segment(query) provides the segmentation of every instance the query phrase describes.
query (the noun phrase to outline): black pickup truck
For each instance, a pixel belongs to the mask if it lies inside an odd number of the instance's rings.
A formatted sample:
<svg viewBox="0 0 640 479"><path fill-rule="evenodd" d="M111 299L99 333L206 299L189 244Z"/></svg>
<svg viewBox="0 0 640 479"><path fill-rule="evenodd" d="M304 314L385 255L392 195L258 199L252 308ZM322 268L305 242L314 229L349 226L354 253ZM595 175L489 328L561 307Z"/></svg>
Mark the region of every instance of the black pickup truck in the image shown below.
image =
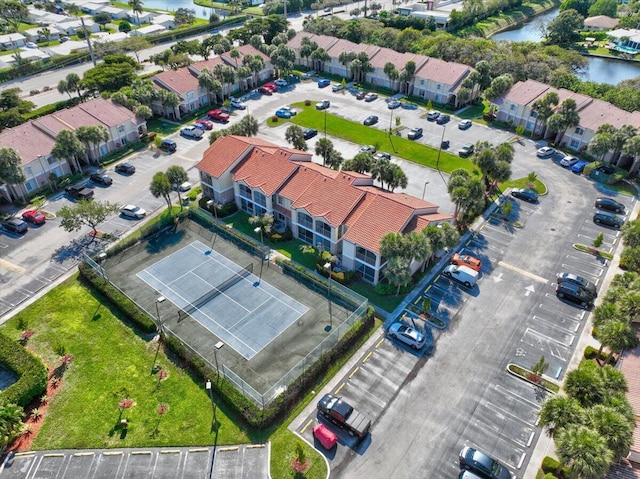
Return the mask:
<svg viewBox="0 0 640 479"><path fill-rule="evenodd" d="M93 198L94 194L93 190L89 189L84 185L73 185L65 188L65 192L72 198L76 200L88 200Z"/></svg>
<svg viewBox="0 0 640 479"><path fill-rule="evenodd" d="M325 394L317 405L318 411L329 420L336 425L345 429L351 434L363 438L368 432L372 421L365 415L357 411L340 397L329 394Z"/></svg>

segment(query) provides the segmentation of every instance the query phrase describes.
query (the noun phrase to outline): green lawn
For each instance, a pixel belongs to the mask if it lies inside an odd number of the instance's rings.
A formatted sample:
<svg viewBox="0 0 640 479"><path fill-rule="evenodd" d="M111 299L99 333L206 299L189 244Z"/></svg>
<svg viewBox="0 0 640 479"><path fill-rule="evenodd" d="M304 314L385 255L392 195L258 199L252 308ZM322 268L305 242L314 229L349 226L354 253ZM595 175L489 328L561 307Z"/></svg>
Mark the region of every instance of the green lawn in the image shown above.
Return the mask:
<svg viewBox="0 0 640 479"><path fill-rule="evenodd" d="M476 105L472 105L460 112L457 116L462 119L472 119L481 118L485 110L489 111L488 110L489 106L487 101L486 104Z"/></svg>
<svg viewBox="0 0 640 479"><path fill-rule="evenodd" d="M153 118L148 120L147 121L147 130L150 132L155 132L161 135L168 135L174 133L183 126L182 125L163 119Z"/></svg>
<svg viewBox="0 0 640 479"><path fill-rule="evenodd" d="M21 320L36 332L29 341L29 346L49 365L56 366L63 351L73 356L73 361L64 375L61 388L51 401L49 410L41 430L33 444L34 449L125 447L187 445L212 445L216 439L219 444L231 444L249 442L247 434L227 416L224 408L218 407L216 416L220 425L217 431L212 430L213 410L204 385L182 369L160 350L156 364L168 372L167 378L159 383L157 374L151 373L157 344L138 334L123 322L116 311L103 304L103 298L84 287L74 276L10 320L3 328L3 332L16 340L23 331L17 327ZM114 427L119 419L118 402L126 397L135 400L135 406L122 414L131 422L125 435ZM160 404L168 404L169 410L160 421L157 411Z"/></svg>
<svg viewBox="0 0 640 479"><path fill-rule="evenodd" d="M371 144L379 151L386 151L398 157L435 169L439 151L434 148L406 139L409 128L403 128L402 137L391 135L384 131L326 113L326 130L328 135L363 145ZM324 133L325 117L325 112L316 110L314 106L306 107L303 103L299 103L294 106L302 111L288 121L304 128L314 128ZM444 151L440 155L439 167L441 171L449 173L458 168L471 170L475 167L470 161Z"/></svg>
<svg viewBox="0 0 640 479"><path fill-rule="evenodd" d="M375 286L365 282L366 281L358 280L360 281L355 281L349 286L352 290L368 299L373 305L377 306L390 313L402 302L406 295L402 294L397 296L395 295L381 295L376 292Z"/></svg>
<svg viewBox="0 0 640 479"><path fill-rule="evenodd" d="M527 177L522 178L514 179L504 183L499 186L503 191L508 188L529 188L530 186L529 181ZM533 188L539 195L543 195L547 193L547 188L545 184L536 178L533 182L534 188Z"/></svg>

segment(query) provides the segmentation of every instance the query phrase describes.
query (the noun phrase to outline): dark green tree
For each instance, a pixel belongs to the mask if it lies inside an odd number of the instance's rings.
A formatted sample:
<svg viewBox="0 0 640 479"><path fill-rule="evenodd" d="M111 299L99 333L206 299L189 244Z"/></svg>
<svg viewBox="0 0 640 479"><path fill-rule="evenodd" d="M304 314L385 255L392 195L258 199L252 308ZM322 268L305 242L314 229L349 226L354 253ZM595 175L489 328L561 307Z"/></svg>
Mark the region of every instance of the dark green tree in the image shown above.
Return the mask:
<svg viewBox="0 0 640 479"><path fill-rule="evenodd" d="M72 206L63 206L56 214L61 220L59 226L66 231L71 232L80 230L84 226L89 226L92 230L94 237L97 233L97 227L100 223L104 222L107 217L119 211L119 206L108 202L104 202L89 200L83 200Z"/></svg>

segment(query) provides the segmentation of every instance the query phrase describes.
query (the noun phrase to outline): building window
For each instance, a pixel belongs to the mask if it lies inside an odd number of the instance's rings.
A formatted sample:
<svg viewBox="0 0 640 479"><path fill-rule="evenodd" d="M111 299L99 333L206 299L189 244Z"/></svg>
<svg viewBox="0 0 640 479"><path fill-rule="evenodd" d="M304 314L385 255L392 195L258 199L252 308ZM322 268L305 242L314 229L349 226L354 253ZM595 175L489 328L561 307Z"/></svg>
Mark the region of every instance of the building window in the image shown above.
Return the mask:
<svg viewBox="0 0 640 479"><path fill-rule="evenodd" d="M330 238L331 236L331 226L330 226L323 221L317 219L316 224L316 232L326 237Z"/></svg>
<svg viewBox="0 0 640 479"><path fill-rule="evenodd" d="M25 183L25 186L27 190L27 191L31 191L35 189L37 186L36 182L34 180L30 180Z"/></svg>
<svg viewBox="0 0 640 479"><path fill-rule="evenodd" d="M125 129L124 125L119 125L118 128L118 132L122 133L126 130Z"/></svg>
<svg viewBox="0 0 640 479"><path fill-rule="evenodd" d="M577 150L579 146L580 142L578 140L572 139L570 143L570 148Z"/></svg>
<svg viewBox="0 0 640 479"><path fill-rule="evenodd" d="M313 245L314 237L313 232L304 228L299 227L298 230L298 237L300 240Z"/></svg>
<svg viewBox="0 0 640 479"><path fill-rule="evenodd" d="M330 240L325 238L319 237L321 236L316 235L316 239L315 246L317 247L323 251L331 251L331 246L332 244Z"/></svg>
<svg viewBox="0 0 640 479"><path fill-rule="evenodd" d="M210 184L212 184L212 178L210 174L203 172L201 172L201 181Z"/></svg>
<svg viewBox="0 0 640 479"><path fill-rule="evenodd" d="M298 212L298 223L302 226L311 229L313 229L313 222L312 217L302 212Z"/></svg>
<svg viewBox="0 0 640 479"><path fill-rule="evenodd" d="M513 111L517 110L516 109L516 105L515 104L511 104L510 106L510 110Z"/></svg>
<svg viewBox="0 0 640 479"><path fill-rule="evenodd" d="M575 133L580 135L584 134L584 129L580 128L581 127L576 127L575 132Z"/></svg>
<svg viewBox="0 0 640 479"><path fill-rule="evenodd" d="M423 87L424 83L424 79L421 79L420 81L420 85L422 85Z"/></svg>
<svg viewBox="0 0 640 479"><path fill-rule="evenodd" d="M250 199L252 198L251 189L245 185L244 184L240 184L239 186L240 194L241 197Z"/></svg>
<svg viewBox="0 0 640 479"><path fill-rule="evenodd" d="M47 159L48 164L50 165L54 165L57 161L55 157L49 156Z"/></svg>
<svg viewBox="0 0 640 479"><path fill-rule="evenodd" d="M24 172L26 176L30 176L32 175L32 171L31 167L27 166L25 167L24 168Z"/></svg>
<svg viewBox="0 0 640 479"><path fill-rule="evenodd" d="M266 207L266 199L265 195L258 191L254 191L253 195L255 203L261 206Z"/></svg>
<svg viewBox="0 0 640 479"><path fill-rule="evenodd" d="M439 84L437 86L437 90L441 90L441 86L443 85Z"/></svg>
<svg viewBox="0 0 640 479"><path fill-rule="evenodd" d="M284 198L282 196L278 195L276 195L276 201L278 205L283 205L284 203Z"/></svg>
<svg viewBox="0 0 640 479"><path fill-rule="evenodd" d="M532 110L530 114L531 117L536 118L537 118L538 114L538 112L534 110Z"/></svg>
<svg viewBox="0 0 640 479"><path fill-rule="evenodd" d="M244 198L241 198L241 209L246 212L250 214L253 214L253 203Z"/></svg>
<svg viewBox="0 0 640 479"><path fill-rule="evenodd" d="M255 211L255 215L262 216L267 212L265 208L262 207L257 205L254 205Z"/></svg>
<svg viewBox="0 0 640 479"><path fill-rule="evenodd" d="M357 262L356 269L359 273L361 273L363 279L369 283L373 283L375 279L375 269L362 263Z"/></svg>
<svg viewBox="0 0 640 479"><path fill-rule="evenodd" d="M361 247L356 247L356 257L358 260L374 266L375 266L376 262L376 255L372 252Z"/></svg>

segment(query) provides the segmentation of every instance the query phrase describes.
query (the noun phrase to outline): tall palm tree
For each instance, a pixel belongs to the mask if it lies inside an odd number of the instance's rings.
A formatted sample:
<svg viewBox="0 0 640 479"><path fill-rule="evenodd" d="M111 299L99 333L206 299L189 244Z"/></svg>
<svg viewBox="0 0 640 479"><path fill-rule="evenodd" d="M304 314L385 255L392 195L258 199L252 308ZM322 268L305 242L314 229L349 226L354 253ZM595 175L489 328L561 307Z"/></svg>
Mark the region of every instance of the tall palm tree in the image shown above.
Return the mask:
<svg viewBox="0 0 640 479"><path fill-rule="evenodd" d="M212 100L211 94L213 94L215 99L222 90L222 84L216 77L212 71L204 67L200 72L198 76L198 83L200 87L204 88L207 92L207 98L208 104L211 104Z"/></svg>
<svg viewBox="0 0 640 479"><path fill-rule="evenodd" d="M625 350L634 348L638 343L638 339L633 328L628 321L613 319L606 322L600 325L597 331L597 337L601 344L598 353L599 357L605 347L609 348L612 354L606 359L605 364L609 363L613 359L614 354L618 354Z"/></svg>
<svg viewBox="0 0 640 479"><path fill-rule="evenodd" d="M546 122L553 113L554 107L558 105L559 101L559 97L557 93L553 92L548 92L542 99L536 100L533 104L533 110L537 113L532 134L537 134L538 127L540 124L545 125L546 130ZM543 131L541 136L544 137L547 131Z"/></svg>
<svg viewBox="0 0 640 479"><path fill-rule="evenodd" d="M390 284L397 286L396 296L400 294L400 288L408 283L411 279L411 274L409 266L409 262L406 258L398 257L393 257L388 260L384 270L384 275Z"/></svg>
<svg viewBox="0 0 640 479"><path fill-rule="evenodd" d="M541 407L539 414L539 424L546 429L547 434L551 437L555 437L562 430L571 425L582 424L584 421L586 412L577 400L571 397L565 396L555 396L546 400Z"/></svg>
<svg viewBox="0 0 640 479"><path fill-rule="evenodd" d="M77 138L85 145L89 159L97 162L99 156L96 151L97 146L101 143L106 142L109 138L109 132L105 127L101 125L95 126L81 126L76 129L75 133Z"/></svg>
<svg viewBox="0 0 640 479"><path fill-rule="evenodd" d="M385 65L383 70L385 74L389 78L390 82L390 87L393 91L395 82L399 79L399 73L394 63L388 61Z"/></svg>
<svg viewBox="0 0 640 479"><path fill-rule="evenodd" d="M312 53L318 49L317 43L311 41L309 37L303 37L299 51L299 57L306 61L308 67L308 60Z"/></svg>
<svg viewBox="0 0 640 479"><path fill-rule="evenodd" d="M61 130L56 137L56 141L50 153L57 158L61 159L65 159L69 161L73 171L77 173L81 172L81 168L79 162L79 158L84 157L85 149L83 145L72 131L68 130Z"/></svg>
<svg viewBox="0 0 640 479"><path fill-rule="evenodd" d="M234 48L229 51L230 58L234 59L235 63L236 71L238 68L238 60L240 57L241 56L239 50L235 48Z"/></svg>
<svg viewBox="0 0 640 479"><path fill-rule="evenodd" d="M402 81L405 86L403 89L404 93L411 94L410 90L410 86L415 76L416 68L417 68L416 63L412 60L406 61L406 63L400 75Z"/></svg>
<svg viewBox="0 0 640 479"><path fill-rule="evenodd" d="M257 120L253 116L249 115L245 115L239 123L242 129L244 136L256 136L259 130L259 125Z"/></svg>
<svg viewBox="0 0 640 479"><path fill-rule="evenodd" d="M603 405L597 405L588 410L587 417L587 425L599 433L606 441L609 448L614 453L614 460L618 460L626 456L630 447L633 443L633 436L634 422L630 421L621 413L614 408Z"/></svg>
<svg viewBox="0 0 640 479"><path fill-rule="evenodd" d="M557 131L557 135L555 141L556 145L560 145L562 139L568 128L579 125L580 118L577 109L577 105L574 99L570 98L566 98L559 106L557 114L561 116L562 120L561 124L562 128Z"/></svg>
<svg viewBox="0 0 640 479"><path fill-rule="evenodd" d="M339 54L338 60L344 67L345 65L346 73L346 77L351 79L350 74L350 63L356 58L356 54L352 51L344 51Z"/></svg>
<svg viewBox="0 0 640 479"><path fill-rule="evenodd" d="M128 4L136 15L137 24L138 26L140 25L139 14L143 12L143 1L141 0L128 0Z"/></svg>
<svg viewBox="0 0 640 479"><path fill-rule="evenodd" d="M610 133L603 132L601 133L597 133L593 136L588 145L588 149L591 153L600 158L600 161L604 161L605 156L611 149L613 145L613 139Z"/></svg>
<svg viewBox="0 0 640 479"><path fill-rule="evenodd" d="M324 69L324 64L332 58L325 49L321 48L317 48L311 55L311 59L313 60L314 64L314 69L323 73Z"/></svg>
<svg viewBox="0 0 640 479"><path fill-rule="evenodd" d="M613 459L613 454L609 448L605 439L597 432L585 426L578 425L576 426L571 426L561 431L557 436L555 443L557 452L562 464L566 465L575 476L581 479L599 479L603 477L607 471Z"/></svg>
<svg viewBox="0 0 640 479"><path fill-rule="evenodd" d="M322 156L323 160L323 165L326 165L326 161L330 153L334 148L334 146L330 139L322 138L317 141L315 148L315 155Z"/></svg>
<svg viewBox="0 0 640 479"><path fill-rule="evenodd" d="M600 368L593 363L589 362L585 362L575 369L567 373L565 380L564 388L568 395L579 401L583 407L590 407L596 404L601 403L606 394L602 377L600 373Z"/></svg>
<svg viewBox="0 0 640 479"><path fill-rule="evenodd" d="M0 181L8 185L10 189L13 193L12 197L17 198L17 194L16 185L22 184L26 181L26 177L22 168L21 167L22 159L17 151L11 148L3 147L0 150ZM25 198L24 192L21 190L21 195L24 200Z"/></svg>
<svg viewBox="0 0 640 479"><path fill-rule="evenodd" d="M427 261L432 255L433 253L429 239L424 235L415 231L406 235L406 241L410 246L410 250L412 253L412 259L423 264L421 266L421 271L424 271Z"/></svg>
<svg viewBox="0 0 640 479"><path fill-rule="evenodd" d="M640 135L636 135L629 139L628 139L624 146L623 151L628 155L632 156L634 159L632 166L629 170L633 173L637 170L638 159L640 156Z"/></svg>

